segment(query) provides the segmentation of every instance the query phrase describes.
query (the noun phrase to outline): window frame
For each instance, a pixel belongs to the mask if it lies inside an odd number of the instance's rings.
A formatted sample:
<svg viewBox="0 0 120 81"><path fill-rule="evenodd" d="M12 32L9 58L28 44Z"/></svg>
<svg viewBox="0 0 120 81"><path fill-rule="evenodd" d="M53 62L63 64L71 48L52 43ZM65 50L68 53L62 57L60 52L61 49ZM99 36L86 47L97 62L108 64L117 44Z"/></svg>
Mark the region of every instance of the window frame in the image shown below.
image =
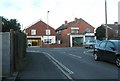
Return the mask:
<svg viewBox="0 0 120 81"><path fill-rule="evenodd" d="M37 30L35 29L31 29L31 35L36 35L37 34Z"/></svg>
<svg viewBox="0 0 120 81"><path fill-rule="evenodd" d="M71 33L74 34L78 34L79 32L79 27L71 27Z"/></svg>
<svg viewBox="0 0 120 81"><path fill-rule="evenodd" d="M90 28L88 26L85 30L86 33L90 33ZM89 32L88 30L89 28Z"/></svg>

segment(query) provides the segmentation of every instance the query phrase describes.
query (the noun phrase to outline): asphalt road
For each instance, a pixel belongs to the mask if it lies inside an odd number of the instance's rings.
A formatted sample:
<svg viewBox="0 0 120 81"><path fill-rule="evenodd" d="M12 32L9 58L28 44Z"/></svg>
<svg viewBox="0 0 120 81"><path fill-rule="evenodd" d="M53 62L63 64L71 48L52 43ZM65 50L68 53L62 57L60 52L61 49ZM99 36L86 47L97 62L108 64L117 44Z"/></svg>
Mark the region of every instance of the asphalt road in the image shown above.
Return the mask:
<svg viewBox="0 0 120 81"><path fill-rule="evenodd" d="M112 81L112 79L119 79L118 78L118 68L113 64L108 62L102 61L94 61L92 54L92 49L86 49L81 47L79 48L43 48L35 47L33 48L31 47L26 50L29 52L41 53L43 54L51 60L56 67L58 67L58 69L62 71L67 77L68 75L68 78L77 79L111 79L111 80Z"/></svg>

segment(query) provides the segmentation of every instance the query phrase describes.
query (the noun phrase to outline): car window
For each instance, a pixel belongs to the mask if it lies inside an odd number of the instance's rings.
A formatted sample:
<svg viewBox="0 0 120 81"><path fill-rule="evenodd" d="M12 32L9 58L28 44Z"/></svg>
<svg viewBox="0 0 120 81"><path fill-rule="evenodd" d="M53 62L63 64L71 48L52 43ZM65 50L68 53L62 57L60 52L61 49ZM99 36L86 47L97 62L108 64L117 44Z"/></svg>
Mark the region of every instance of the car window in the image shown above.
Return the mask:
<svg viewBox="0 0 120 81"><path fill-rule="evenodd" d="M104 41L100 43L100 48L105 48L106 42Z"/></svg>
<svg viewBox="0 0 120 81"><path fill-rule="evenodd" d="M115 48L115 45L111 42L107 42L106 47L107 50L111 50L111 46L113 48Z"/></svg>

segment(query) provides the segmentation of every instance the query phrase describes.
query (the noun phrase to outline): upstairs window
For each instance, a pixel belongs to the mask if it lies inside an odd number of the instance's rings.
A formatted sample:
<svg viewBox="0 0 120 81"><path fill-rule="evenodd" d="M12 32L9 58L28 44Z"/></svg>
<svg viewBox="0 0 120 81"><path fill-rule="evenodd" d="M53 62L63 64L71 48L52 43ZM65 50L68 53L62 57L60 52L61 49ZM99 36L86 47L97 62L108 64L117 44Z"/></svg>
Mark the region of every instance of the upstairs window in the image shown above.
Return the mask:
<svg viewBox="0 0 120 81"><path fill-rule="evenodd" d="M51 33L50 29L46 29L46 35L50 35Z"/></svg>
<svg viewBox="0 0 120 81"><path fill-rule="evenodd" d="M85 31L85 33L89 33L90 32L90 28L86 28Z"/></svg>
<svg viewBox="0 0 120 81"><path fill-rule="evenodd" d="M36 30L34 29L31 30L31 35L36 35Z"/></svg>
<svg viewBox="0 0 120 81"><path fill-rule="evenodd" d="M71 28L71 33L73 34L77 34L79 30L79 28L75 27L76 28Z"/></svg>
<svg viewBox="0 0 120 81"><path fill-rule="evenodd" d="M56 34L61 34L61 30L60 30L56 32L58 33Z"/></svg>

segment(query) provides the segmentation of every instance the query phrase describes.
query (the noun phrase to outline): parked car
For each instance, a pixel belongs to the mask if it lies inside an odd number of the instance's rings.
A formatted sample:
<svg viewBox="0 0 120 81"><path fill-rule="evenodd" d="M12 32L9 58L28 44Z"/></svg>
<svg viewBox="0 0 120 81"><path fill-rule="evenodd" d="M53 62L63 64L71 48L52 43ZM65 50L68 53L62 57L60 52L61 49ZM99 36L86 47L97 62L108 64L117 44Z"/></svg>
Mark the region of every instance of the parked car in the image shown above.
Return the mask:
<svg viewBox="0 0 120 81"><path fill-rule="evenodd" d="M99 44L103 41L98 40L95 45L93 49L94 53L95 51L99 46Z"/></svg>
<svg viewBox="0 0 120 81"><path fill-rule="evenodd" d="M84 45L85 48L94 48L95 46L99 41L100 40L88 40Z"/></svg>
<svg viewBox="0 0 120 81"><path fill-rule="evenodd" d="M100 42L96 48L95 46L95 49L93 53L94 59L96 61L100 60L104 60L109 61L115 63L119 68L120 66L120 46L119 48L120 44L120 40L105 40L101 42Z"/></svg>

